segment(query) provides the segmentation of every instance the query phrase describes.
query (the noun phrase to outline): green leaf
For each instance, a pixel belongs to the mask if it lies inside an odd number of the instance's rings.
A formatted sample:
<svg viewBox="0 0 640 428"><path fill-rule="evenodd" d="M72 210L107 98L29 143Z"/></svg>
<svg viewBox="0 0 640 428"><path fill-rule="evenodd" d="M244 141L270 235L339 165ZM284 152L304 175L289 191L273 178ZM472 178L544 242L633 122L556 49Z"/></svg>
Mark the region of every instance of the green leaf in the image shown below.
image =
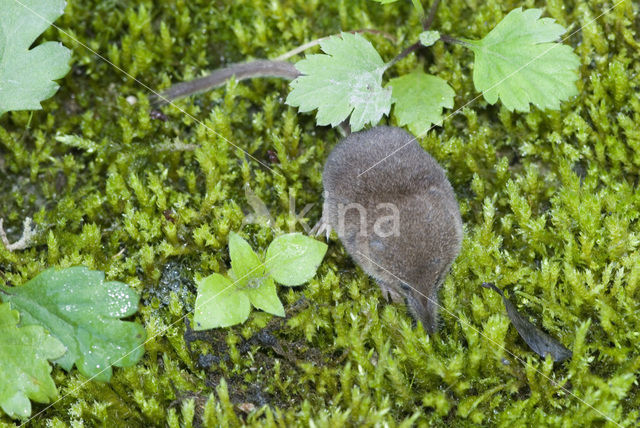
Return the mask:
<svg viewBox="0 0 640 428"><path fill-rule="evenodd" d="M440 39L440 33L437 31L424 31L419 35L419 39L422 45L426 47L428 47L432 45Z"/></svg>
<svg viewBox="0 0 640 428"><path fill-rule="evenodd" d="M303 75L291 82L291 91L286 100L287 104L298 107L301 112L305 112L318 109L316 117L318 125L327 125L336 126L351 115L350 124L353 131L358 131L368 124L376 124L383 116L388 114L391 106L391 91L382 87L382 75L386 67L380 56L371 43L358 34L341 33L340 37L333 36L320 42L321 49L325 54L306 55L306 58L296 63L296 67Z"/></svg>
<svg viewBox="0 0 640 428"><path fill-rule="evenodd" d="M265 263L267 267L267 272L279 283L288 286L294 286L302 284L313 277L325 254L327 249L327 245L319 241L306 236L300 233L290 233L275 238L270 245L267 250Z"/></svg>
<svg viewBox="0 0 640 428"><path fill-rule="evenodd" d="M264 276L265 268L256 253L254 252L249 243L236 233L231 232L229 236L229 251L233 273L237 281L236 286L239 288L245 287L251 278Z"/></svg>
<svg viewBox="0 0 640 428"><path fill-rule="evenodd" d="M220 327L227 327L244 322L248 319L251 308L249 297L227 278L218 273L214 273L198 282L198 294L196 299L194 315L194 330L205 330Z"/></svg>
<svg viewBox="0 0 640 428"><path fill-rule="evenodd" d="M275 283L272 277L266 276L268 277L254 279L250 282L248 288L242 290L245 292L253 306L266 312L279 316L284 317L285 313L284 308L278 296Z"/></svg>
<svg viewBox="0 0 640 428"><path fill-rule="evenodd" d="M408 125L409 130L416 136L420 136L430 129L432 124L441 124L443 108L453 108L455 92L444 80L436 76L426 74L421 71L413 72L390 80L389 84L392 88L395 103L394 110L394 115L399 125Z"/></svg>
<svg viewBox="0 0 640 428"><path fill-rule="evenodd" d="M137 311L139 296L128 285L118 282L105 282L103 272L92 271L85 267L72 267L61 270L48 269L22 286L9 288L0 287L2 299L11 303L21 313L23 325L40 325L48 330L67 347L67 353L55 362L68 371L75 364L83 375L99 381L109 381L112 374L112 366L127 367L136 364L144 353L145 329L138 323L122 321L118 319L132 315Z"/></svg>
<svg viewBox="0 0 640 428"><path fill-rule="evenodd" d="M17 311L11 310L9 303L2 303L0 307L0 406L5 413L11 417L27 418L31 413L31 404L29 399L42 403L47 403L56 398L58 394L53 380L50 375L51 367L47 360L51 360L61 357L66 351L65 346L55 338L46 333L42 327L34 325L18 328L19 315Z"/></svg>
<svg viewBox="0 0 640 428"><path fill-rule="evenodd" d="M48 22L52 22L62 15L66 4L64 0L23 0L19 1L8 0L1 3L0 10L0 116L10 110L18 110L41 109L40 101L52 97L60 86L52 80L61 78L67 74L70 68L69 63L71 55L70 51L58 42L45 42L34 48L29 49L38 36L49 26Z"/></svg>
<svg viewBox="0 0 640 428"><path fill-rule="evenodd" d="M551 18L538 19L543 11L536 9L523 10L518 8L511 11L486 37L479 41L465 41L473 51L475 56L473 79L477 90L482 91L487 103L494 104L499 98L507 109L529 112L529 102L541 109L559 109L559 103L578 93L575 82L578 78L579 59L570 46L552 42L558 39L566 30Z"/></svg>
<svg viewBox="0 0 640 428"><path fill-rule="evenodd" d="M393 3L399 0L372 0L381 4L388 4Z"/></svg>

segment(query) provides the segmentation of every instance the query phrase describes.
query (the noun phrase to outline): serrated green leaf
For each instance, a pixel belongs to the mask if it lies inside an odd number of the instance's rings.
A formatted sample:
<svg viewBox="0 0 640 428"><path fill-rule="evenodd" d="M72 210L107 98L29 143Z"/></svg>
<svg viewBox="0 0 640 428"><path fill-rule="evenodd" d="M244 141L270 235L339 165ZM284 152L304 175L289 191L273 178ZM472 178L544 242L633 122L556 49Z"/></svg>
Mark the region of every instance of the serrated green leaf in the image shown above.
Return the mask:
<svg viewBox="0 0 640 428"><path fill-rule="evenodd" d="M50 98L58 90L59 85L53 81L66 75L70 68L69 63L72 52L57 42L45 42L34 48L29 49L38 36L49 26L47 22L52 22L62 15L66 4L64 0L23 0L19 1L3 0L0 7L0 116L10 110L18 110L41 109L40 101Z"/></svg>
<svg viewBox="0 0 640 428"><path fill-rule="evenodd" d="M392 87L394 102L394 115L399 125L407 125L409 129L414 135L421 136L434 124L441 124L443 108L453 108L455 92L444 80L436 76L426 74L420 70L413 72L390 80L388 84Z"/></svg>
<svg viewBox="0 0 640 428"><path fill-rule="evenodd" d="M9 303L2 303L0 307L0 406L5 413L11 417L27 418L31 413L31 400L42 403L47 403L56 398L58 394L55 384L50 375L51 367L48 361L58 358L66 352L65 346L54 337L46 333L42 327L35 325L18 328L19 315L17 311L11 309Z"/></svg>
<svg viewBox="0 0 640 428"><path fill-rule="evenodd" d="M275 283L272 277L267 276L263 278L256 278L249 282L249 286L244 290L253 306L266 312L279 316L284 317L285 313L284 308L278 296Z"/></svg>
<svg viewBox="0 0 640 428"><path fill-rule="evenodd" d="M249 297L227 278L218 273L214 273L198 282L198 294L196 300L194 314L194 330L204 330L221 327L227 327L244 322L248 319L251 308Z"/></svg>
<svg viewBox="0 0 640 428"><path fill-rule="evenodd" d="M245 287L251 278L264 276L265 268L258 256L253 250L248 242L236 233L232 232L229 235L229 252L231 260L231 264L235 278L237 278L236 286L239 288Z"/></svg>
<svg viewBox="0 0 640 428"><path fill-rule="evenodd" d="M267 271L278 283L288 286L295 286L300 285L309 280L314 276L318 267L322 261L327 249L327 245L317 240L311 238L300 233L290 233L275 238L270 245L267 250L265 263L267 267Z"/></svg>
<svg viewBox="0 0 640 428"><path fill-rule="evenodd" d="M440 39L440 33L437 31L425 31L421 33L420 32L419 39L420 41L423 46L428 47L432 45L437 41Z"/></svg>
<svg viewBox="0 0 640 428"><path fill-rule="evenodd" d="M559 109L560 102L568 99L578 93L575 82L578 78L579 59L570 46L554 43L566 30L551 18L540 18L542 11L538 9L523 10L518 8L511 11L489 34L479 41L467 41L475 56L473 79L477 90L482 91L487 102L493 104L500 99L507 109L528 112L530 103L541 109Z"/></svg>
<svg viewBox="0 0 640 428"><path fill-rule="evenodd" d="M137 311L139 297L136 292L125 284L113 281L105 283L103 272L92 271L85 267L72 267L62 270L48 269L22 286L9 288L0 287L2 300L9 302L21 313L23 325L39 325L44 327L67 347L67 352L55 362L69 371L75 364L83 375L99 381L109 381L112 374L112 366L127 367L136 364L144 353L143 343L145 338L145 329L138 323L122 321L118 318L128 317Z"/></svg>
<svg viewBox="0 0 640 428"><path fill-rule="evenodd" d="M318 125L330 125L334 127L351 115L350 124L352 131L358 131L368 124L376 124L383 116L388 114L391 106L391 91L382 87L382 76L385 64L371 43L358 34L342 33L339 37L333 36L320 42L321 49L325 54L309 55L304 59L296 63L296 67L303 75L291 82L291 90L286 101L287 105L296 106L302 112L318 109L316 117Z"/></svg>

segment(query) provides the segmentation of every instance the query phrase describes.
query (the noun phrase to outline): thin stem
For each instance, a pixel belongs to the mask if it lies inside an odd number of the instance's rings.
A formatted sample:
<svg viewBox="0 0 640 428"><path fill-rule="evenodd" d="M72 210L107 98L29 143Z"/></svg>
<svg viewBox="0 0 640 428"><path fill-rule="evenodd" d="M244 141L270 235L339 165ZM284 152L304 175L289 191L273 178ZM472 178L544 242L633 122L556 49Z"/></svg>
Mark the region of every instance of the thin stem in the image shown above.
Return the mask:
<svg viewBox="0 0 640 428"><path fill-rule="evenodd" d="M432 24L440 2L440 0L435 0L430 9L428 17L423 21L423 28L425 31L429 29Z"/></svg>
<svg viewBox="0 0 640 428"><path fill-rule="evenodd" d="M444 34L441 34L439 39L447 43L456 44L462 45L466 47L470 47L472 45L471 44L463 40L458 39Z"/></svg>
<svg viewBox="0 0 640 428"><path fill-rule="evenodd" d="M407 56L421 47L422 47L421 41L418 41L406 48L398 55L386 64L385 63L384 69L385 71ZM467 47L471 47L471 44L463 40L457 39L453 37L447 35L441 34L439 39L445 42L455 44L459 44Z"/></svg>
<svg viewBox="0 0 640 428"><path fill-rule="evenodd" d="M407 56L411 53L415 51L422 46L421 42L419 41L415 43L406 48L398 55L385 65L384 69L386 70Z"/></svg>
<svg viewBox="0 0 640 428"><path fill-rule="evenodd" d="M326 37L319 38L306 43L291 50L281 55L273 60L279 61L283 61L304 51L305 50L317 45L322 41L333 36L324 36ZM371 29L361 29L357 30L349 31L349 33L366 33L380 35L391 41L393 44L397 43L397 39L393 36L388 33L379 30Z"/></svg>

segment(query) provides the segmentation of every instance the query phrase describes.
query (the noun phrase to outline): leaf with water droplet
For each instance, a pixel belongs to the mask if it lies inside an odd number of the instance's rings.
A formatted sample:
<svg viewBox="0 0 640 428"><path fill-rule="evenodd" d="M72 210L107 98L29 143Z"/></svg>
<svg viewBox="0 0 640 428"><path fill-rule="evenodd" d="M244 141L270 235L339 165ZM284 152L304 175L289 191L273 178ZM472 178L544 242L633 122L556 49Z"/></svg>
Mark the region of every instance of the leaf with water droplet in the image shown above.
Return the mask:
<svg viewBox="0 0 640 428"><path fill-rule="evenodd" d="M109 381L112 374L112 366L125 367L135 365L144 353L145 330L139 323L123 321L119 319L137 313L139 297L135 291L124 283L104 280L104 273L80 266L59 270L49 269L43 272L22 286L9 288L0 287L2 301L10 302L22 315L22 325L39 325L44 327L67 347L67 352L55 362L68 371L75 365L83 375L99 381Z"/></svg>
<svg viewBox="0 0 640 428"><path fill-rule="evenodd" d="M42 327L34 325L18 327L19 316L17 311L11 309L9 303L0 304L0 406L5 413L11 417L18 417L25 418L31 415L31 400L42 403L47 403L56 398L58 394L55 384L50 375L51 367L47 360L51 360L59 357L64 354L66 350L63 344L55 338L46 333Z"/></svg>
<svg viewBox="0 0 640 428"><path fill-rule="evenodd" d="M290 233L275 238L270 245L267 250L265 263L267 270L275 281L283 285L290 286L295 286L300 285L309 280L314 276L318 267L322 261L327 249L327 245L322 242L299 233Z"/></svg>
<svg viewBox="0 0 640 428"><path fill-rule="evenodd" d="M492 283L483 283L482 286L496 291L502 298L509 317L511 321L522 338L534 352L545 358L547 354L551 355L554 361L562 361L572 357L572 352L558 341L527 320L524 316L520 314L513 303L505 297L503 291L501 290Z"/></svg>
<svg viewBox="0 0 640 428"><path fill-rule="evenodd" d="M367 124L375 125L383 116L388 114L391 106L391 91L382 87L382 77L385 70L385 64L372 44L360 34L341 33L340 36L333 36L320 40L320 46L324 54L307 55L305 59L298 61L294 66L303 74L290 83L291 90L285 102L291 106L298 107L300 112L306 112L317 109L316 122L320 125L330 125L335 127L350 116L350 126L354 132L360 130Z"/></svg>

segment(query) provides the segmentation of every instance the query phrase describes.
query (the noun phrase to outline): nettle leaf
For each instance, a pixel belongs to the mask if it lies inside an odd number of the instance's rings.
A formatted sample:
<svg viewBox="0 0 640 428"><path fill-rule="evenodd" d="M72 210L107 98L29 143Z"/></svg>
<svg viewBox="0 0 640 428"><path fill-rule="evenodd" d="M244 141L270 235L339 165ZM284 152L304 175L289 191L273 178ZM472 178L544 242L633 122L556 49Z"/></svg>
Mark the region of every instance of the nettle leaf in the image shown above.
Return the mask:
<svg viewBox="0 0 640 428"><path fill-rule="evenodd" d="M194 330L204 330L221 327L227 327L244 322L248 319L251 309L251 304L249 298L246 293L240 291L237 286L229 279L222 275L217 273L213 273L198 282L198 293L196 299L194 314Z"/></svg>
<svg viewBox="0 0 640 428"><path fill-rule="evenodd" d="M554 43L566 30L551 18L540 18L542 11L538 9L523 10L518 8L511 11L489 34L479 41L465 40L474 53L475 59L473 78L477 90L482 91L487 103L494 104L499 98L507 109L528 112L530 103L541 109L559 109L560 102L568 99L578 93L575 82L578 78L579 59L570 46Z"/></svg>
<svg viewBox="0 0 640 428"><path fill-rule="evenodd" d="M60 357L66 352L66 348L60 341L48 334L42 327L35 325L18 327L19 315L17 311L11 309L9 303L2 303L0 307L0 406L5 413L11 417L25 418L31 415L31 400L42 403L47 403L59 396L54 382L50 375L51 367L47 360L53 360Z"/></svg>
<svg viewBox="0 0 640 428"><path fill-rule="evenodd" d="M410 131L416 136L420 136L427 132L434 123L439 125L442 119L443 108L453 108L455 92L445 81L439 77L426 74L420 70L390 80L388 84L392 87L394 103L394 116L400 126L407 125Z"/></svg>
<svg viewBox="0 0 640 428"><path fill-rule="evenodd" d="M113 281L105 282L104 273L79 266L60 270L48 269L20 287L0 287L2 300L9 302L21 313L23 325L39 325L44 327L67 347L67 352L55 362L68 371L75 365L84 376L101 381L109 381L112 374L112 366L126 367L135 365L144 353L145 330L139 323L127 322L118 319L132 315L137 311L139 297L135 291L125 284Z"/></svg>
<svg viewBox="0 0 640 428"><path fill-rule="evenodd" d="M427 47L431 46L440 39L440 33L437 31L430 30L432 31L425 31L421 33L420 32L419 39L420 41L423 46Z"/></svg>
<svg viewBox="0 0 640 428"><path fill-rule="evenodd" d="M384 115L388 115L391 105L391 91L382 87L382 76L386 67L380 56L370 42L358 34L342 33L339 37L333 36L320 42L320 47L325 54L306 55L306 58L296 63L296 67L303 75L291 82L291 91L286 100L286 104L297 107L302 112L318 109L316 117L318 125L330 125L335 127L351 115L350 124L353 131L358 131L368 124L376 124Z"/></svg>
<svg viewBox="0 0 640 428"><path fill-rule="evenodd" d="M572 352L561 343L546 333L530 322L523 316L518 311L516 307L510 300L506 298L502 290L501 290L492 283L483 283L481 286L494 290L501 296L509 317L519 334L532 350L544 358L550 353L554 361L562 361L572 357Z"/></svg>
<svg viewBox="0 0 640 428"><path fill-rule="evenodd" d="M315 276L318 267L322 261L328 247L324 243L299 233L290 233L275 238L267 249L265 264L270 275L279 283L288 286L295 286L303 284Z"/></svg>
<svg viewBox="0 0 640 428"><path fill-rule="evenodd" d="M59 85L53 81L66 75L70 69L69 63L72 53L58 42L45 42L32 49L29 49L38 36L50 25L46 22L52 22L62 15L66 4L64 0L30 0L12 1L3 1L0 7L0 115L11 110L20 110L41 109L40 101L50 98L58 90Z"/></svg>

